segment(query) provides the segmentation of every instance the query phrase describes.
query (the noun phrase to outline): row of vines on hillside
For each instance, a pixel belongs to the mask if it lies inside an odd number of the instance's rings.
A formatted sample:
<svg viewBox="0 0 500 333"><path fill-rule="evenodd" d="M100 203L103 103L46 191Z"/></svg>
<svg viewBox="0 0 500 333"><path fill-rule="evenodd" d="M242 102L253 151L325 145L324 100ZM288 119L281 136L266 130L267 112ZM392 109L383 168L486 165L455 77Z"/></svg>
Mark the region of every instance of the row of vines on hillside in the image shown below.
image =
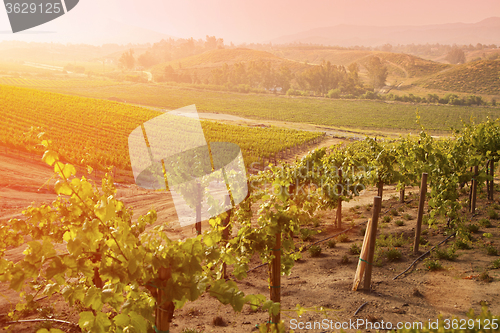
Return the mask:
<svg viewBox="0 0 500 333"><path fill-rule="evenodd" d="M39 131L44 131L51 139L61 158L74 164L89 165L95 169L105 170L108 166L115 166L126 170L131 170L128 146L128 136L132 131L143 123L162 114L161 112L115 102L55 94L21 88L0 86L0 107L2 111L0 139L0 145L7 145L36 152L37 135ZM222 124L210 121L202 121L202 126L207 142L231 142L239 145L248 166L253 163L276 158L277 154L287 149L297 149L321 138L324 133L300 131L275 127L263 128ZM30 133L26 130L31 127L35 130ZM27 139L25 133L29 134Z"/></svg>

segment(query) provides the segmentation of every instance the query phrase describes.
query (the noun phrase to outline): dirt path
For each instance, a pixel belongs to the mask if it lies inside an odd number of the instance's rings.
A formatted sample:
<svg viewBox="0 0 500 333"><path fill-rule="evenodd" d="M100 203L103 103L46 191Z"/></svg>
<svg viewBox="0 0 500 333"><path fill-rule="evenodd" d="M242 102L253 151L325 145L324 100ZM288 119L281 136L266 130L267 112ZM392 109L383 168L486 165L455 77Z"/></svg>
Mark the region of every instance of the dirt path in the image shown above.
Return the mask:
<svg viewBox="0 0 500 333"><path fill-rule="evenodd" d="M324 125L318 125L302 123L270 120L256 119L252 119L221 113L212 113L198 112L199 119L209 120L231 124L247 126L272 126L292 129L306 131L326 133L329 136L337 138L355 140L361 140L368 136L380 136L397 137L402 133L362 130L351 130L341 129ZM156 108L152 108L164 112L175 112L175 110L169 110Z"/></svg>

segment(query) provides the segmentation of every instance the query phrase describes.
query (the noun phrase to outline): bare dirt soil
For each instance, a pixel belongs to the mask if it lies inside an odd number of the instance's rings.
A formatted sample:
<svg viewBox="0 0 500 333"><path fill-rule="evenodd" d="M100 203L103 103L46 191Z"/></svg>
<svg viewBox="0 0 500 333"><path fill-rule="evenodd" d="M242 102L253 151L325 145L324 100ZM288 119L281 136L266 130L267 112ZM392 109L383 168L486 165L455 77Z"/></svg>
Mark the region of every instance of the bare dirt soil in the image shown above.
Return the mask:
<svg viewBox="0 0 500 333"><path fill-rule="evenodd" d="M390 262L383 254L389 248L383 248L373 268L372 291L351 291L352 283L359 256L349 252L349 248L355 243L361 246L363 225L372 214L371 204L377 190L368 188L359 198L343 205L343 228L335 229L335 211L324 212L320 224L308 228L323 231L304 244L322 240L352 226L357 226L347 233L349 240L343 243L338 239L335 247L329 248L326 241L319 243L322 249L321 255L314 258L306 251L292 270L291 275L282 277L282 315L287 327L291 327L291 320L296 319L300 322L322 321L326 317L334 323L360 319L365 319L373 323L422 322L435 321L441 313L446 318L453 316L463 317L471 307L478 314L482 304L488 304L493 314L500 314L498 291L500 287L500 270L489 269L491 262L499 257L487 255L483 245L488 242L500 251L500 220L490 219L491 227L480 227L479 231L473 234L473 248L469 250L457 250L458 258L453 261L440 260L443 269L428 272L423 263L419 263L408 273L395 280L394 276L405 270L416 257L412 252L414 230L418 205L417 188L408 188L405 203L399 203L394 186L386 186L378 234L404 235L405 243L397 249L402 253L401 259ZM56 198L51 185L41 187L52 175L52 170L37 157L0 148L0 223L6 223L10 217L22 217L20 213L27 205L46 203ZM206 294L196 301L175 312L171 332L177 333L189 327L202 332L249 332L255 329L255 325L268 321L268 313L243 308L243 313L235 313L230 306L223 306ZM151 207L158 211L158 223L170 223L169 235L173 238L193 237L196 233L190 227L180 228L176 223L177 217L170 197L165 193L143 190L129 183L117 185L118 198L134 209L135 216L146 213ZM69 307L58 297L40 299L38 309L26 314L23 319L48 318L78 322L78 309ZM269 295L267 267L263 266L250 272L245 280L237 282L243 292ZM0 284L0 327L6 327L6 314L12 311L19 296L4 284ZM420 247L422 254L449 235L444 218L436 228L423 227L424 237L429 243ZM473 217L463 209L461 215L476 222L486 217L489 209L499 208L480 195L478 204L479 214ZM37 323L11 324L6 332L34 332L45 324ZM328 309L326 314L310 311L298 318L296 313L285 310L294 308L297 304L310 308L321 306ZM6 255L11 261L21 257L24 246L9 249ZM53 323L51 327L56 327L68 332L80 331L70 325ZM481 281L480 274L488 270L491 282ZM214 326L214 317L222 317L223 326ZM307 332L331 332L337 329L314 329ZM443 248L449 248L456 240L452 238ZM321 144L328 145L335 143L335 138ZM368 303L355 315L355 311L364 303ZM394 223L400 220L404 223L401 227ZM343 257L349 258L347 263L341 263ZM360 331L376 332L362 327ZM256 258L253 263L257 267L260 263ZM482 233L492 233L488 239ZM296 332L306 332L297 328Z"/></svg>

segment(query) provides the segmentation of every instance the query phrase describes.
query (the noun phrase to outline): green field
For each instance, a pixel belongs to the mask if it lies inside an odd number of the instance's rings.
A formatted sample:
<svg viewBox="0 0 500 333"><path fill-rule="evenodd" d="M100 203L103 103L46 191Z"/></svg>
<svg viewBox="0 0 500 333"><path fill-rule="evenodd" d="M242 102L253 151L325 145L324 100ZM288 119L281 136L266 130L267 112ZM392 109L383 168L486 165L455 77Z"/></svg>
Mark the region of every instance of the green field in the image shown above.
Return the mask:
<svg viewBox="0 0 500 333"><path fill-rule="evenodd" d="M429 130L442 132L447 131L452 127L460 127L462 120L467 122L473 117L478 121L482 121L488 116L495 118L500 117L500 108L476 107L437 105L418 105L399 103L386 103L382 101L356 100L340 100L321 98L293 97L256 94L243 94L195 90L158 84L128 84L119 86L92 87L82 88L44 88L42 89L90 97L101 98L117 97L131 103L159 107L167 109L174 109L189 105L195 104L200 112L219 112L254 119L296 122L330 126L340 128L407 130L419 130L416 120L416 112L420 113L422 125Z"/></svg>

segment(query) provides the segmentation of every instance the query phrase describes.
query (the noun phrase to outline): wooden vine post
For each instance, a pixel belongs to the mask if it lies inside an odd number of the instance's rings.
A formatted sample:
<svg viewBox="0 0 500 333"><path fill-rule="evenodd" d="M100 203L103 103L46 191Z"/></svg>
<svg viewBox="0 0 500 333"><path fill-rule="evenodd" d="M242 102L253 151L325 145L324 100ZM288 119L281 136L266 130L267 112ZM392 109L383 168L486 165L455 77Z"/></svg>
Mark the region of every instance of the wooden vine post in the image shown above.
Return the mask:
<svg viewBox="0 0 500 333"><path fill-rule="evenodd" d="M196 189L197 198L198 198L196 206L196 219L195 223L196 235L201 235L202 232L201 217L202 203L201 205L202 199L202 185L198 182Z"/></svg>
<svg viewBox="0 0 500 333"><path fill-rule="evenodd" d="M405 193L405 185L403 184L402 188L400 190L400 198L399 202L402 203L404 203Z"/></svg>
<svg viewBox="0 0 500 333"><path fill-rule="evenodd" d="M201 225L201 204L197 204L196 209L196 221L197 221L195 225L197 235L201 235L202 231ZM198 222L199 220L200 222Z"/></svg>
<svg viewBox="0 0 500 333"><path fill-rule="evenodd" d="M164 291L158 288L157 298L157 302L155 320L155 332L165 333L169 331L171 321L173 317L175 306L173 302L166 300L166 296ZM161 267L159 270L159 278L161 282L166 281L171 278L171 269L169 268Z"/></svg>
<svg viewBox="0 0 500 333"><path fill-rule="evenodd" d="M371 281L373 264L377 233L378 221L380 213L382 200L381 196L375 196L374 199L374 204L373 209L372 220L370 224L370 230L368 231L369 235L368 244L368 248L367 263L365 272L364 285L364 290L371 291Z"/></svg>
<svg viewBox="0 0 500 333"><path fill-rule="evenodd" d="M231 216L231 214L232 210L228 210L226 218L223 221L223 225L224 229L222 235L222 243L224 247L227 243L229 239L229 229L228 227ZM228 278L227 273L227 264L223 262L223 268L222 266L223 274L223 278L226 279ZM230 207L231 205L231 199L229 195L226 198L225 203L225 207Z"/></svg>
<svg viewBox="0 0 500 333"><path fill-rule="evenodd" d="M271 253L274 257L270 265L270 299L276 303L280 303L281 285L281 232L277 232L275 238L276 236L276 241L273 249L271 249ZM280 312L276 315L272 314L269 321L271 325L275 324L276 326L280 321Z"/></svg>
<svg viewBox="0 0 500 333"><path fill-rule="evenodd" d="M477 184L478 170L478 166L475 166L474 169L474 176L472 180L471 197L470 203L471 203L470 207L470 211L474 214L476 210L476 206L477 188Z"/></svg>
<svg viewBox="0 0 500 333"><path fill-rule="evenodd" d="M490 175L492 178L492 180L490 182L490 188L489 192L490 196L489 200L494 200L494 172L495 162L492 160L490 160Z"/></svg>
<svg viewBox="0 0 500 333"><path fill-rule="evenodd" d="M378 184L377 185L377 189L378 191L377 196L381 197L382 199L383 195L383 188L384 184L382 180L379 180Z"/></svg>
<svg viewBox="0 0 500 333"><path fill-rule="evenodd" d="M487 190L488 200L493 200L494 196L493 197L494 187L494 183L493 179L494 175L494 162L493 160L489 160L486 165L486 174L492 178L491 180L487 180L486 182L486 186Z"/></svg>
<svg viewBox="0 0 500 333"><path fill-rule="evenodd" d="M337 223L336 227L339 229L341 228L342 222L342 198L340 197L343 193L343 188L342 186L342 191L339 191L338 206L337 205L336 218ZM343 186L342 185L343 176L342 171L341 169L338 170L339 180L339 185Z"/></svg>
<svg viewBox="0 0 500 333"><path fill-rule="evenodd" d="M425 202L425 198L427 190L427 178L428 174L423 172L422 176L420 190L420 198L417 218L415 234L414 245L414 254L418 254L419 248L421 231L421 227L423 215L423 211Z"/></svg>

